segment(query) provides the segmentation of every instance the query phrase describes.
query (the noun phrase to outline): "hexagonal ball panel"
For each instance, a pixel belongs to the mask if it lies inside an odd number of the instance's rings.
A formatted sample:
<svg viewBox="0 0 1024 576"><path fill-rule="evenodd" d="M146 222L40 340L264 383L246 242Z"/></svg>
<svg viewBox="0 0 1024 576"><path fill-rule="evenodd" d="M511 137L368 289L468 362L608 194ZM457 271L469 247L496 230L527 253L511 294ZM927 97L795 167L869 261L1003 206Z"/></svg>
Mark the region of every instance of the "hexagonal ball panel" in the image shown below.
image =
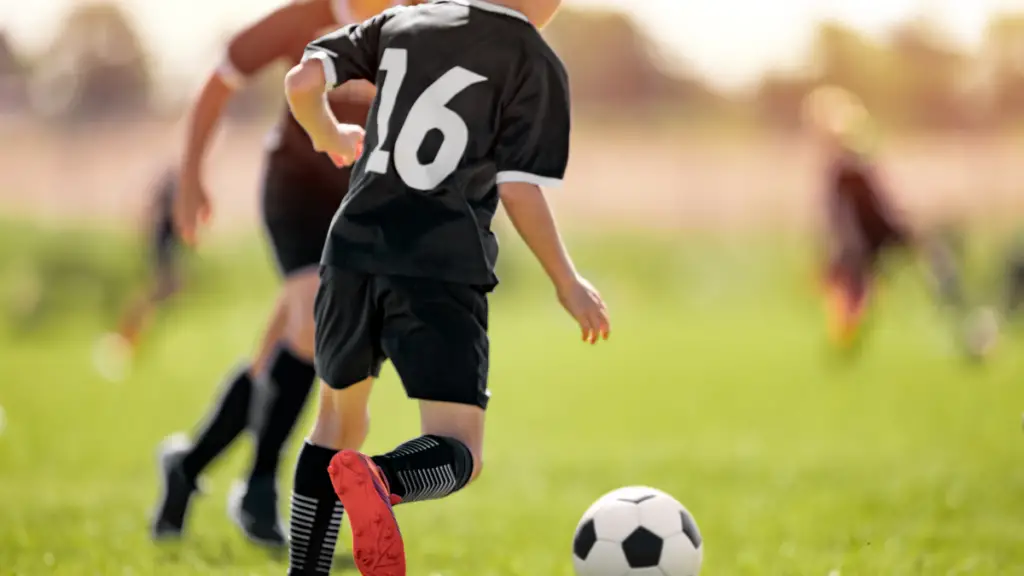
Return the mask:
<svg viewBox="0 0 1024 576"><path fill-rule="evenodd" d="M635 504L619 501L606 501L600 509L595 513L594 517L597 539L620 543L639 526L639 509Z"/></svg>
<svg viewBox="0 0 1024 576"><path fill-rule="evenodd" d="M573 552L575 556L581 559L586 559L597 540L594 519L587 519L578 528L574 538L573 547Z"/></svg>
<svg viewBox="0 0 1024 576"><path fill-rule="evenodd" d="M641 526L628 536L622 543L623 552L631 569L636 568L658 567L662 556L663 538Z"/></svg>

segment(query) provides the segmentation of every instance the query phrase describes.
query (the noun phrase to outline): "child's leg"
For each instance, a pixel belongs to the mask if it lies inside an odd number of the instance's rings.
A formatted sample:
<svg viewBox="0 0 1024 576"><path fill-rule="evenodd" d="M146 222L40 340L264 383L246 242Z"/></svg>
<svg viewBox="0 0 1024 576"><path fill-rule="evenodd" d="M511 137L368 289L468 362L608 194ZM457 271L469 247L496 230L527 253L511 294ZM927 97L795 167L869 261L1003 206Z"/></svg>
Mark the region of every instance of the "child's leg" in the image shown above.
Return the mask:
<svg viewBox="0 0 1024 576"><path fill-rule="evenodd" d="M834 344L845 347L854 343L860 331L867 306L871 282L870 273L861 266L835 267L829 277L826 298L829 335Z"/></svg>
<svg viewBox="0 0 1024 576"><path fill-rule="evenodd" d="M383 302L384 314L381 335L382 349L393 362L409 397L421 400L421 436L400 445L392 451L371 458L352 451L342 451L331 461L331 477L335 490L348 513L353 532L353 554L358 568L366 576L396 576L405 574L404 544L391 510L391 504L445 498L464 487L481 472L485 409L489 398L487 387L489 344L487 334L487 296L477 288L423 279L376 277L375 300Z"/></svg>
<svg viewBox="0 0 1024 576"><path fill-rule="evenodd" d="M254 372L251 365L245 365L232 371L220 387L220 394L206 420L191 442L179 435L165 441L161 448L162 483L164 487L153 522L153 534L158 537L176 537L182 532L190 500L196 489L198 477L248 426L250 407L254 385ZM278 340L281 329L284 309L280 300L276 305L263 340Z"/></svg>
<svg viewBox="0 0 1024 576"><path fill-rule="evenodd" d="M443 498L461 489L478 476L482 469L485 410L476 406L443 402L420 401L422 436L404 443L391 452L373 458L388 482L391 493L405 503Z"/></svg>
<svg viewBox="0 0 1024 576"><path fill-rule="evenodd" d="M357 567L365 576L405 576L406 570L403 539L391 507L396 504L445 498L466 486L480 472L484 423L484 411L481 407L442 402L422 401L421 406L423 435L402 444L390 452L370 458L354 450L343 450L332 458L329 470L334 489L349 516L353 535L353 556Z"/></svg>
<svg viewBox="0 0 1024 576"><path fill-rule="evenodd" d="M381 316L370 293L372 278L362 274L326 267L321 272L319 289L314 304L316 370L325 383L321 386L320 404L315 426L299 455L291 501L290 538L290 576L329 574L344 509L339 501L328 473L328 467L339 450L359 448L366 436L369 424L367 405L373 380L379 373L383 358L378 342Z"/></svg>
<svg viewBox="0 0 1024 576"><path fill-rule="evenodd" d="M300 452L296 466L291 503L290 532L290 576L330 574L338 535L344 511L332 485L328 470L332 460L340 450L358 450L366 438L369 422L367 407L374 378L367 379L341 390L333 390L325 384L321 385L319 410L313 430Z"/></svg>

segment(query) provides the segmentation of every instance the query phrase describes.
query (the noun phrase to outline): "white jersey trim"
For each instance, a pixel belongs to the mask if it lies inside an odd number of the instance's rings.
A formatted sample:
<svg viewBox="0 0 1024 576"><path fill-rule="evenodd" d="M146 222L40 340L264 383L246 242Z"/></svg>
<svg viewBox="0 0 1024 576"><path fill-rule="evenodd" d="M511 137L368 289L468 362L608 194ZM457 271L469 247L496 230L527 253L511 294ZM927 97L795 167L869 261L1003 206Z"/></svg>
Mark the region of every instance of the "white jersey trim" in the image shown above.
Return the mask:
<svg viewBox="0 0 1024 576"><path fill-rule="evenodd" d="M230 58L229 54L225 52L224 56L220 63L215 70L218 77L230 88L234 90L238 90L245 86L247 79L246 75L239 71Z"/></svg>
<svg viewBox="0 0 1024 576"><path fill-rule="evenodd" d="M448 0L454 3L494 13L502 14L508 16L519 19L526 22L530 21L523 13L508 7L492 3L485 0Z"/></svg>
<svg viewBox="0 0 1024 576"><path fill-rule="evenodd" d="M558 178L546 177L526 172L518 171L504 171L496 173L496 184L519 182L531 184L544 187L555 188L562 186L562 179Z"/></svg>
<svg viewBox="0 0 1024 576"><path fill-rule="evenodd" d="M303 53L302 62L315 59L321 62L328 90L332 89L338 85L338 80L337 71L333 62L331 53L325 49L320 47L310 47ZM334 53L333 56L338 56Z"/></svg>

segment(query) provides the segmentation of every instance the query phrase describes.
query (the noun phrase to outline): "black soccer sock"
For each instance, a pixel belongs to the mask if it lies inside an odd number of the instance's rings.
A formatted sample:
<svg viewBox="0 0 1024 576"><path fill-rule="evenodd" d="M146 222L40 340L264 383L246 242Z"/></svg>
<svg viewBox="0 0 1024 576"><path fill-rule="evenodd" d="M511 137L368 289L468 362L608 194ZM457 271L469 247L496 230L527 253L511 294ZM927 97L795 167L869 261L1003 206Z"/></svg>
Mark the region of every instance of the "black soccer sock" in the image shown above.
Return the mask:
<svg viewBox="0 0 1024 576"><path fill-rule="evenodd" d="M334 491L328 471L329 463L337 451L306 442L301 449L296 466L293 491L291 499L290 534L289 544L290 552L290 566L287 576L330 575L335 547L343 515L343 508Z"/></svg>
<svg viewBox="0 0 1024 576"><path fill-rule="evenodd" d="M250 482L256 478L276 476L281 452L302 412L316 377L315 368L311 362L298 358L287 348L279 347L269 364L267 374L257 386L262 392L255 395L254 415L252 419L259 422L254 431L256 438L256 451L250 475Z"/></svg>
<svg viewBox="0 0 1024 576"><path fill-rule="evenodd" d="M209 464L214 460L239 436L246 426L253 386L248 365L234 373L224 386L224 391L217 403L214 410L195 438L192 447L182 460L182 470L188 478L194 481Z"/></svg>
<svg viewBox="0 0 1024 576"><path fill-rule="evenodd" d="M390 453L372 458L388 480L392 493L402 498L403 502L411 502L443 498L463 488L470 480L473 469L473 456L468 447L460 441L450 437L431 435L425 435L403 444Z"/></svg>

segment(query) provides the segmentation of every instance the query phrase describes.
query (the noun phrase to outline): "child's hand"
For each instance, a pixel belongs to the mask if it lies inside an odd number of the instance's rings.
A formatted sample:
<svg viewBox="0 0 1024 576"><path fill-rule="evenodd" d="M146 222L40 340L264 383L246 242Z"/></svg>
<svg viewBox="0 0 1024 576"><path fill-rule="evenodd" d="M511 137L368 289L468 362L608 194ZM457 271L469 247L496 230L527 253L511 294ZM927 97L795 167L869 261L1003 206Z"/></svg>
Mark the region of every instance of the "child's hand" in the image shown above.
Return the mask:
<svg viewBox="0 0 1024 576"><path fill-rule="evenodd" d="M195 246L197 242L197 232L200 225L208 222L211 214L211 204L205 188L197 176L192 176L186 173L181 178L178 189L175 195L172 211L172 216L177 232L188 245Z"/></svg>
<svg viewBox="0 0 1024 576"><path fill-rule="evenodd" d="M361 126L350 124L336 124L333 130L326 130L323 134L311 135L312 144L316 151L326 153L339 168L351 165L362 154L365 131Z"/></svg>
<svg viewBox="0 0 1024 576"><path fill-rule="evenodd" d="M577 275L572 282L558 289L559 300L563 306L578 322L582 332L583 341L594 344L600 339L608 339L610 332L610 323L608 311L606 306L597 290L585 279Z"/></svg>

